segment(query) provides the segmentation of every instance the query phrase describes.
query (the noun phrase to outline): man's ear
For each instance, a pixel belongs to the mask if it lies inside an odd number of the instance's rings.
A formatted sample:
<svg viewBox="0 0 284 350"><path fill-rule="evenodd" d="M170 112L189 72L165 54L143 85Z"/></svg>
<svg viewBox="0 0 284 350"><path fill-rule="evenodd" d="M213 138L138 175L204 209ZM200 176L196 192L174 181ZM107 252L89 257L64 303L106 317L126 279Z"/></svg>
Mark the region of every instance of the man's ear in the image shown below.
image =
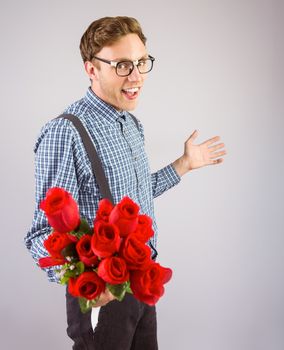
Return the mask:
<svg viewBox="0 0 284 350"><path fill-rule="evenodd" d="M88 61L87 60L84 64L85 70L87 74L91 81L93 80L97 80L98 79L97 72L98 69L96 68L92 62Z"/></svg>

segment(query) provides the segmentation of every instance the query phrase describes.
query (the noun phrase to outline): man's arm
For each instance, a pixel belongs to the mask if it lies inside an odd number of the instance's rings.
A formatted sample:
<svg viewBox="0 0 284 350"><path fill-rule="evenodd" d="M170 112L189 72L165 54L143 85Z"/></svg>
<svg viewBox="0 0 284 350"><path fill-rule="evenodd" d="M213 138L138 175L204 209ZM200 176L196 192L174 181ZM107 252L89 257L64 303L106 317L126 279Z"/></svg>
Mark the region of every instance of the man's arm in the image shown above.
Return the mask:
<svg viewBox="0 0 284 350"><path fill-rule="evenodd" d="M79 148L78 145L81 140L79 135L70 121L63 119L50 122L54 124L44 133L37 143L35 148L36 184L36 207L32 226L25 239L26 246L30 251L37 264L39 259L48 255L43 243L52 230L47 221L45 214L39 208L39 204L44 197L48 189L52 187L59 187L63 188L72 194L73 198L78 202L80 182L81 176L83 172L83 162L78 160L85 156ZM95 307L102 306L115 299L115 298L107 289L100 297ZM51 268L44 268L48 276L49 281L54 282L59 282L55 272L61 266L55 266Z"/></svg>
<svg viewBox="0 0 284 350"><path fill-rule="evenodd" d="M39 204L44 197L48 189L52 187L62 187L72 194L75 200L78 200L78 180L79 176L76 164L76 159L78 156L74 139L74 131L70 125L70 122L62 119L52 121L44 128L40 137L35 147L35 166L36 188L36 204L33 222L30 230L25 237L25 242L33 257L37 263L40 258L48 255L43 243L50 233L51 228L47 221L45 214L39 208ZM48 275L49 281L57 281L54 271L58 268L57 267L44 269Z"/></svg>
<svg viewBox="0 0 284 350"><path fill-rule="evenodd" d="M171 164L151 174L152 191L154 199L160 195L174 186L180 182L181 178L177 172L172 164Z"/></svg>

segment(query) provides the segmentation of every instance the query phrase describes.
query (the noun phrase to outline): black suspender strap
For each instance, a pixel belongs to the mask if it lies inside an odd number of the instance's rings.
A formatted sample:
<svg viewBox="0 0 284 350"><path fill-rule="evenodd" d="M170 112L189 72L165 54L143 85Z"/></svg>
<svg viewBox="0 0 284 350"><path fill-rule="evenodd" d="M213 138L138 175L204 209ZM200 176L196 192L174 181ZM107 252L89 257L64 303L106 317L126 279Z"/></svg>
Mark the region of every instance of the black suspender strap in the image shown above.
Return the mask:
<svg viewBox="0 0 284 350"><path fill-rule="evenodd" d="M89 158L91 165L93 174L96 179L101 194L103 198L108 198L113 204L114 202L113 197L110 190L102 165L95 148L85 128L79 118L74 115L70 114L63 114L59 117L70 120L77 130L81 138L87 154Z"/></svg>

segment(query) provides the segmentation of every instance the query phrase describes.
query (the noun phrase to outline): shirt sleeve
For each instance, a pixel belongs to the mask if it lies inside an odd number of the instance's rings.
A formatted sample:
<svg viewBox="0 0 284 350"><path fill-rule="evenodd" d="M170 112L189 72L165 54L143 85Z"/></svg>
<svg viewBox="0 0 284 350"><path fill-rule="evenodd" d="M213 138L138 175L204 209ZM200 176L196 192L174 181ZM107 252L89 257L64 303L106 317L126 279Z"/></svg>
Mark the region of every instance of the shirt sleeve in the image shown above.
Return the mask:
<svg viewBox="0 0 284 350"><path fill-rule="evenodd" d="M181 180L181 178L177 173L172 164L170 164L165 167L161 169L156 172L151 174L152 193L154 198L158 197L160 195L174 186L178 184ZM142 124L138 119L139 125L139 129L143 142L145 143L144 129Z"/></svg>
<svg viewBox="0 0 284 350"><path fill-rule="evenodd" d="M151 174L151 178L153 197L155 198L179 183L181 179L180 177L175 170L172 164L171 164Z"/></svg>
<svg viewBox="0 0 284 350"><path fill-rule="evenodd" d="M43 243L50 233L51 229L43 211L39 209L39 203L43 200L48 189L52 187L59 187L63 188L72 194L73 198L78 201L78 180L79 176L76 158L76 149L74 141L74 130L69 121L62 119L50 121L43 130L35 146L35 161L36 199L34 217L31 227L24 240L27 248L38 265L39 258L49 256ZM50 281L54 282L58 282L55 272L58 266L50 268L44 268Z"/></svg>

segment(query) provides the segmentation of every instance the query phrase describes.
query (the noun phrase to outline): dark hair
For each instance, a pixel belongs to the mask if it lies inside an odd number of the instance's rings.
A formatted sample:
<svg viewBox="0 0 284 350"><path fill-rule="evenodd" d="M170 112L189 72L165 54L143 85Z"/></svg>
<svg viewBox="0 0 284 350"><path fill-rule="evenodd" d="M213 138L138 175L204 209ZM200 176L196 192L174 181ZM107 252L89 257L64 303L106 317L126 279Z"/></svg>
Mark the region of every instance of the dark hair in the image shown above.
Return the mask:
<svg viewBox="0 0 284 350"><path fill-rule="evenodd" d="M143 43L146 44L146 38L143 33L141 27L139 23L135 18L123 16L118 16L116 17L107 17L101 18L91 23L83 35L81 39L80 46L80 50L82 58L84 62L91 61L96 54L105 46L113 44L125 35L132 33L137 34Z"/></svg>

